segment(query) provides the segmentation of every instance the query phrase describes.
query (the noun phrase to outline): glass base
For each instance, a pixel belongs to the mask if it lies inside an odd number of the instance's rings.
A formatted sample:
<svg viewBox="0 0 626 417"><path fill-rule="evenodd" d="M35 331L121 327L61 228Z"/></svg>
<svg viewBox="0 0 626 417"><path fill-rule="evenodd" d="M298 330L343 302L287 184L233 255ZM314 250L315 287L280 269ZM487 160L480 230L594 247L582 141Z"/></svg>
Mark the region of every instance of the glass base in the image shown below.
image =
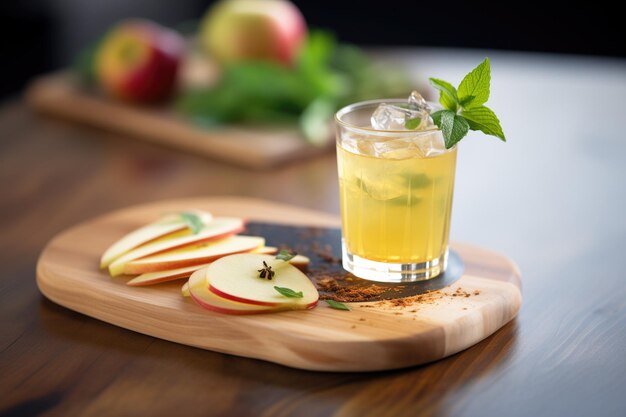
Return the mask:
<svg viewBox="0 0 626 417"><path fill-rule="evenodd" d="M360 257L349 252L343 238L342 240L342 261L344 269L356 276L367 280L390 283L400 283L422 281L428 280L436 277L445 271L448 261L448 249L438 258L432 260L427 262L417 263L390 263L374 261Z"/></svg>

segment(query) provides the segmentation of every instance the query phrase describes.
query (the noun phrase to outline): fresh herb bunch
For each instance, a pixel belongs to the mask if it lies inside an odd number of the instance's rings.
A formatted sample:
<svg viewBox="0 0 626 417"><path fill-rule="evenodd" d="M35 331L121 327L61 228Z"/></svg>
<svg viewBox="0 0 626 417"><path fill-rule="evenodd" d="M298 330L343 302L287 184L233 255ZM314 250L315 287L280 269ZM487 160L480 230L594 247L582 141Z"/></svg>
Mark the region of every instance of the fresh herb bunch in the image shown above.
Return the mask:
<svg viewBox="0 0 626 417"><path fill-rule="evenodd" d="M439 127L443 134L446 148L450 149L464 137L470 129L476 131L481 131L486 134L494 136L506 142L506 139L498 118L492 110L485 106L490 94L490 82L491 78L489 61L486 57L485 60L463 78L457 89L448 82L434 78L430 78L431 84L440 91L439 103L445 108L432 114L433 122Z"/></svg>
<svg viewBox="0 0 626 417"><path fill-rule="evenodd" d="M394 68L379 69L375 67L359 48L338 43L331 33L318 30L310 32L294 66L290 68L271 62L242 62L226 66L217 85L209 89L190 90L182 93L175 103L179 112L200 124L209 126L230 123L275 124L297 124L306 138L313 143L325 143L330 134L332 116L338 108L349 103L374 98L399 95L409 89L408 77Z"/></svg>

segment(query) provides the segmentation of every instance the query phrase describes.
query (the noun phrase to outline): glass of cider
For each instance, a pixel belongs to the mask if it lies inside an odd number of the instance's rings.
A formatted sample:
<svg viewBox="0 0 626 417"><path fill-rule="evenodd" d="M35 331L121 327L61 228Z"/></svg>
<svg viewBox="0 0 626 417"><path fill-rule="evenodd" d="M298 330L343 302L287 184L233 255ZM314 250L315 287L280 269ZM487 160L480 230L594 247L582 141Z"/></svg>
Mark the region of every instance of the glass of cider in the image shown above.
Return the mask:
<svg viewBox="0 0 626 417"><path fill-rule="evenodd" d="M447 265L450 223L457 153L456 147L446 149L441 131L432 123L431 112L437 105L425 102L415 91L409 100L394 99L360 102L343 108L336 113L338 169L342 226L343 267L360 278L388 283L420 281L433 278L444 272Z"/></svg>

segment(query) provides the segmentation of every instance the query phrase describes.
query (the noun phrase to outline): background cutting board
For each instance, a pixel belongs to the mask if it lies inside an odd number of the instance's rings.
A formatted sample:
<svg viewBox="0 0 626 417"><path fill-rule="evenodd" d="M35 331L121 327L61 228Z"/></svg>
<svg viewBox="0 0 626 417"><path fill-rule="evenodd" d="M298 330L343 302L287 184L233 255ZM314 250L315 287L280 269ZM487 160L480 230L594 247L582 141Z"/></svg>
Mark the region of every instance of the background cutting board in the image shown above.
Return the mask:
<svg viewBox="0 0 626 417"><path fill-rule="evenodd" d="M228 127L204 129L178 117L165 107L150 107L125 105L105 98L81 86L69 71L40 77L30 84L26 93L26 100L34 108L43 113L96 127L135 138L256 169L263 169L328 152L333 142L330 137L326 146L314 146L306 142L295 128Z"/></svg>
<svg viewBox="0 0 626 417"><path fill-rule="evenodd" d="M453 292L458 286L469 292L478 290L481 294L470 297L446 297L435 303L409 307L397 307L372 303L353 303L351 312L333 310L322 302L316 309L251 316L230 316L203 310L189 299L180 296L180 282L142 288L125 286L125 279L112 279L104 272L98 270L98 261L101 254L111 243L129 231L167 212L192 208L204 208L218 215L235 215L258 221L302 226L337 227L340 221L334 216L261 200L238 198L201 198L154 203L121 210L71 228L54 238L43 251L37 266L37 283L42 293L51 300L68 308L116 325L159 338L215 351L266 360L302 369L333 371L364 371L400 368L436 360L458 352L484 339L515 317L521 304L520 277L518 269L512 261L497 253L466 244L452 244L465 262L465 274L448 289Z"/></svg>

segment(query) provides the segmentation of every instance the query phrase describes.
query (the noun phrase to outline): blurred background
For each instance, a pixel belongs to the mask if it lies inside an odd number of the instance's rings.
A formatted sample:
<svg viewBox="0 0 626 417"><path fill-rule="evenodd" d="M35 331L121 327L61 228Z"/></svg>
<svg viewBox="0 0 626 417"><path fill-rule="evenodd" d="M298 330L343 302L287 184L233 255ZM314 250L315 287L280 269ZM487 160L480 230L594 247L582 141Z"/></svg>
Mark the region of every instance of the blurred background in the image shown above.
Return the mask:
<svg viewBox="0 0 626 417"><path fill-rule="evenodd" d="M394 1L390 3L377 1L342 2L327 0L293 0L305 16L309 26L332 30L340 40L363 46L433 46L515 50L621 57L626 56L624 26L620 15L605 2L584 2L582 6L569 2L473 2L454 0L444 2ZM32 76L66 66L72 61L78 52L99 37L115 22L128 17L144 17L172 27L193 23L214 2L205 0L136 0L132 1L120 0L94 1L78 0L27 0L0 2L0 42L2 53L2 76L0 80L0 98L5 99L19 92Z"/></svg>

